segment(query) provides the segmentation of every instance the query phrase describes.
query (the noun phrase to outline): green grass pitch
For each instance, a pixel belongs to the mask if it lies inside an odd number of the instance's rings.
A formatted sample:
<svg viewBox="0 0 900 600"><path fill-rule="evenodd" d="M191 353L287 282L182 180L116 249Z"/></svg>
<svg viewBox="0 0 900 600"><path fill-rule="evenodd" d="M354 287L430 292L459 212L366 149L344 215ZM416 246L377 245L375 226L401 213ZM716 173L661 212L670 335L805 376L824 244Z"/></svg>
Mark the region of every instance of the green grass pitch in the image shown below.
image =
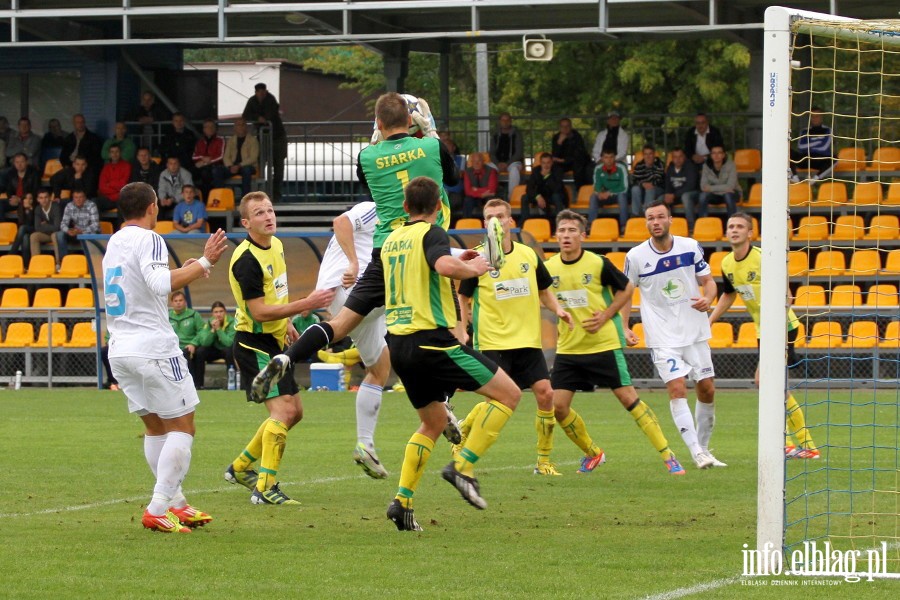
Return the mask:
<svg viewBox="0 0 900 600"><path fill-rule="evenodd" d="M771 585L749 587L740 580L742 543L755 544L757 403L753 392L719 392L713 449L730 467L701 473L693 467L661 393L642 391L641 395L654 409L673 448L688 469L686 477L670 477L647 440L610 393L578 394L574 403L610 459L591 475L575 475L580 451L558 430L553 457L565 476L553 478L534 476L534 400L527 391L518 410L477 471L489 509L480 512L467 505L437 473L449 460L449 444L440 439L416 496L416 513L424 533L399 533L383 514L396 489L404 444L419 423L404 394L385 393L376 439L381 458L392 475L385 481L370 480L350 459L356 436L353 394L304 393L305 420L291 432L279 475L285 492L303 503L298 507L253 506L245 489L225 484L221 474L262 420L264 411L233 392L201 391L192 467L184 486L189 502L214 515L213 523L188 535L164 535L143 530L139 520L153 485L143 458L140 420L127 414L122 393L79 389L0 391L0 447L4 461L0 491L3 580L1 598L531 598L783 598L884 598L900 589L898 582L847 583L788 591ZM476 402L476 395L462 393L454 400L460 417Z"/></svg>

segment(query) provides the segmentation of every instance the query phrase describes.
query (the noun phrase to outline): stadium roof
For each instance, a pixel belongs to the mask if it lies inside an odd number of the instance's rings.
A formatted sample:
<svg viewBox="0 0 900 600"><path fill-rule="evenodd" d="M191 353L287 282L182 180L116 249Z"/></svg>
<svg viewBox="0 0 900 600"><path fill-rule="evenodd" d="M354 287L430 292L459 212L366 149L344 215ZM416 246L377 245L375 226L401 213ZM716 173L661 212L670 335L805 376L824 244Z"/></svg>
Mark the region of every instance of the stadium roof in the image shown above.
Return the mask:
<svg viewBox="0 0 900 600"><path fill-rule="evenodd" d="M90 46L173 43L188 45L264 45L385 44L405 41L411 50L436 51L446 44L517 40L524 34L542 33L556 39L631 39L655 35L704 35L761 30L765 8L777 2L758 0L436 0L332 0L305 2L278 0L9 0L10 9L0 10L0 46ZM801 9L866 19L897 18L896 7L883 0L786 0L785 4Z"/></svg>

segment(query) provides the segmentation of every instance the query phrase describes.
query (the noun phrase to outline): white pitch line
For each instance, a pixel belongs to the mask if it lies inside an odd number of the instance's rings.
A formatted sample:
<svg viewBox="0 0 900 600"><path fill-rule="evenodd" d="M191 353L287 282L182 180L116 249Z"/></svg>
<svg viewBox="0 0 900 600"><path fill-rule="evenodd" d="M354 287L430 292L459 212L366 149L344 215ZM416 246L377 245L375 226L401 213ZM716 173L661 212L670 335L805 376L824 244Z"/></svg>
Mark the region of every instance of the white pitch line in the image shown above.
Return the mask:
<svg viewBox="0 0 900 600"><path fill-rule="evenodd" d="M740 578L738 575L730 578L720 579L710 581L657 594L643 597L642 600L672 600L724 587L737 582Z"/></svg>

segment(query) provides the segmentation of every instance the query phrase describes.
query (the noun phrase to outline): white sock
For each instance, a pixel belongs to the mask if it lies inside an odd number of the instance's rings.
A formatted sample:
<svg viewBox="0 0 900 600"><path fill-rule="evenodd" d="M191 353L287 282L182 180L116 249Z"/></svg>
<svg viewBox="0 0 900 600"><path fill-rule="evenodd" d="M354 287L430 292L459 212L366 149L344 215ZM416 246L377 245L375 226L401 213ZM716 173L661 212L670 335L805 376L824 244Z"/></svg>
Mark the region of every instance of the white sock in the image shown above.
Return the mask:
<svg viewBox="0 0 900 600"><path fill-rule="evenodd" d="M167 434L159 436L144 435L144 444L145 458L155 478L157 475L157 467L162 449L164 447ZM187 501L180 486L170 502L170 507L182 508L187 506Z"/></svg>
<svg viewBox="0 0 900 600"><path fill-rule="evenodd" d="M171 505L171 501L179 492L180 487L190 467L191 451L193 436L183 432L174 431L168 433L157 464L157 480L152 499L147 509L152 515L163 515Z"/></svg>
<svg viewBox="0 0 900 600"><path fill-rule="evenodd" d="M688 404L686 398L679 398L670 400L670 407L673 419L680 433L692 456L696 456L701 450L696 431L693 418Z"/></svg>
<svg viewBox="0 0 900 600"><path fill-rule="evenodd" d="M704 451L708 452L710 440L715 423L715 403L706 403L696 400L695 407L696 427L699 444Z"/></svg>
<svg viewBox="0 0 900 600"><path fill-rule="evenodd" d="M356 415L358 442L363 443L368 449L374 449L374 433L376 426L381 404L383 388L380 386L364 382L360 386L356 398Z"/></svg>

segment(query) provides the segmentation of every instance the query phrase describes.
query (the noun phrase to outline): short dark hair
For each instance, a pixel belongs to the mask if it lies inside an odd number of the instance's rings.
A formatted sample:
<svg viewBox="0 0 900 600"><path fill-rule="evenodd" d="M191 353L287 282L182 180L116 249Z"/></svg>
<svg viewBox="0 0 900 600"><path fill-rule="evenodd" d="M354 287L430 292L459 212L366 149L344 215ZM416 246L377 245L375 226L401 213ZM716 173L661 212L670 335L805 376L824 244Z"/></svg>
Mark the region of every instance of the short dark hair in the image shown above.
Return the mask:
<svg viewBox="0 0 900 600"><path fill-rule="evenodd" d="M226 309L226 308L223 302L219 301L214 301L211 305L211 310L218 308Z"/></svg>
<svg viewBox="0 0 900 600"><path fill-rule="evenodd" d="M651 144L647 143L649 144L645 144L642 148L642 150L648 150L648 149L655 152L656 151L655 147Z"/></svg>
<svg viewBox="0 0 900 600"><path fill-rule="evenodd" d="M148 207L157 202L157 196L152 186L142 182L135 182L125 185L121 190L118 205L119 212L124 220L140 219L145 215Z"/></svg>
<svg viewBox="0 0 900 600"><path fill-rule="evenodd" d="M38 191L38 195L45 193L52 196L52 189L48 187L40 187Z"/></svg>
<svg viewBox="0 0 900 600"><path fill-rule="evenodd" d="M26 116L22 116L21 118L20 116L19 123L20 123L24 121L30 124L31 124L30 118Z"/></svg>
<svg viewBox="0 0 900 600"><path fill-rule="evenodd" d="M404 193L407 209L411 217L416 216L429 215L435 211L441 200L440 193L440 189L435 181L425 176L420 176L411 180L404 189Z"/></svg>
<svg viewBox="0 0 900 600"><path fill-rule="evenodd" d="M676 152L684 152L684 149L680 146L676 146L672 148L671 147L670 154Z"/></svg>
<svg viewBox="0 0 900 600"><path fill-rule="evenodd" d="M172 113L172 119L177 118L175 117L180 117L184 118L185 116L182 112L178 111L176 111Z"/></svg>
<svg viewBox="0 0 900 600"><path fill-rule="evenodd" d="M265 83L259 82L261 83L257 83L254 87L255 90L258 90L263 89L263 90L267 89L267 87Z"/></svg>
<svg viewBox="0 0 900 600"><path fill-rule="evenodd" d="M18 158L19 156L23 157L26 161L28 160L28 156L23 152L17 152L13 157L13 159Z"/></svg>
<svg viewBox="0 0 900 600"><path fill-rule="evenodd" d="M150 149L146 146L139 146L136 150L136 155L138 152L145 151L150 152Z"/></svg>
<svg viewBox="0 0 900 600"><path fill-rule="evenodd" d="M560 223L565 220L569 220L576 221L579 225L581 232L586 232L586 218L582 214L568 209L564 209L557 214L555 224L558 229Z"/></svg>
<svg viewBox="0 0 900 600"><path fill-rule="evenodd" d="M376 119L380 120L383 126L387 129L394 129L403 127L407 125L409 116L409 109L406 101L399 93L393 92L389 92L380 96L376 102L375 109L375 113Z"/></svg>
<svg viewBox="0 0 900 600"><path fill-rule="evenodd" d="M170 301L175 299L175 298L180 296L186 298L186 296L184 292L180 290L175 290L177 291L172 292L170 296Z"/></svg>
<svg viewBox="0 0 900 600"><path fill-rule="evenodd" d="M672 214L671 206L665 202L661 199L655 200L649 204L644 208L644 213L646 217L646 211L652 208L662 206L666 208L668 215L671 216Z"/></svg>
<svg viewBox="0 0 900 600"><path fill-rule="evenodd" d="M745 220L752 231L753 227L753 217L746 213L741 211L732 214L729 218L729 220L733 218L739 218Z"/></svg>
<svg viewBox="0 0 900 600"><path fill-rule="evenodd" d="M79 154L75 156L72 162L74 163L74 162L79 160L87 162L87 157L81 154Z"/></svg>

